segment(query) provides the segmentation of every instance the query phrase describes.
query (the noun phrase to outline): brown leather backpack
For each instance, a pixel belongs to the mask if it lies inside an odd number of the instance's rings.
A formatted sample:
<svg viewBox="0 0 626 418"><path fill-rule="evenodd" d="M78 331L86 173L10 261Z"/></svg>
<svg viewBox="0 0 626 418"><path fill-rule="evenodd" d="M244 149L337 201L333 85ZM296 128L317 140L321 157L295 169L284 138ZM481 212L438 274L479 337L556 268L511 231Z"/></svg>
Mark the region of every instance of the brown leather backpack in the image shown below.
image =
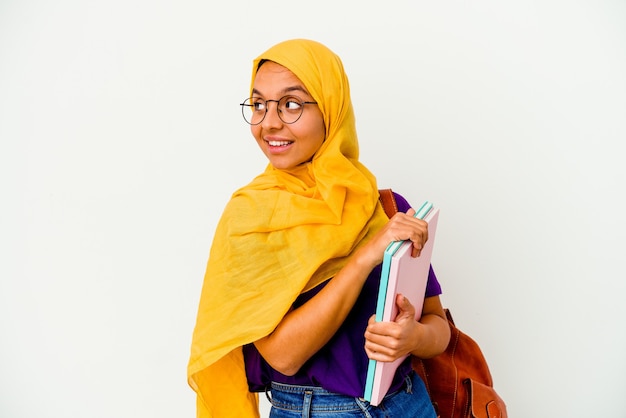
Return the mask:
<svg viewBox="0 0 626 418"><path fill-rule="evenodd" d="M456 328L450 311L446 308L446 313L451 333L450 343L443 353L430 359L424 359L412 358L412 366L424 381L438 416L442 418L507 418L507 412L505 403L495 391L490 371L483 354L478 345L473 339Z"/></svg>
<svg viewBox="0 0 626 418"><path fill-rule="evenodd" d="M451 338L448 346L443 353L430 359L420 359L412 357L412 367L420 376L425 384L436 412L440 418L507 418L507 412L505 403L495 391L490 371L484 356L477 343L470 337L456 328L450 310L446 309L446 314L451 333ZM379 190L381 202L385 211L390 218L398 209L392 191L388 189Z"/></svg>

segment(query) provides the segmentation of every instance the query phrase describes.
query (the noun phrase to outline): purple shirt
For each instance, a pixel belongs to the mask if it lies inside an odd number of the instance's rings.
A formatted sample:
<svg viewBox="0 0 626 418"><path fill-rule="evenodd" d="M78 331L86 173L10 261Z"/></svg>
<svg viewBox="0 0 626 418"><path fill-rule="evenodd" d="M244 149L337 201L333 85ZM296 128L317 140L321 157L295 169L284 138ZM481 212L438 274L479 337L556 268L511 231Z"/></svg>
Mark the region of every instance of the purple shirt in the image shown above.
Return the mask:
<svg viewBox="0 0 626 418"><path fill-rule="evenodd" d="M364 349L364 333L370 316L375 314L381 273L381 264L372 270L351 312L336 333L326 345L308 360L294 376L286 376L272 369L260 355L252 343L243 347L249 389L254 392L264 391L271 381L287 384L309 386L319 386L329 391L355 397L363 397L369 360ZM401 365L396 372L390 391L394 391L402 386L405 377L411 371L410 356ZM426 297L435 296L442 294L440 285L431 266L426 289ZM313 289L300 295L294 303L294 308L299 307L319 292L328 282L324 282ZM405 212L411 207L402 196L394 193L399 211Z"/></svg>

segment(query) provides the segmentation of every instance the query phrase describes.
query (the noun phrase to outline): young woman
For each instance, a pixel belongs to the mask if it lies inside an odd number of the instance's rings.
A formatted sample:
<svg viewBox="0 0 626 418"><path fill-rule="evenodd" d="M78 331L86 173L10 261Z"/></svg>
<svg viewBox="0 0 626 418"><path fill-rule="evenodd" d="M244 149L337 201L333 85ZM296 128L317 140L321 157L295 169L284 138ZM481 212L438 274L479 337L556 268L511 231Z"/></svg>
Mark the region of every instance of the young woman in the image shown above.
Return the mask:
<svg viewBox="0 0 626 418"><path fill-rule="evenodd" d="M414 307L399 294L397 301L400 312L395 321L376 323L373 318L384 250L392 240L412 240L416 256L428 238L426 223L411 216L415 213L401 196L396 195L401 212L388 220L379 202L375 177L358 161L358 143L348 80L339 57L323 45L309 40L296 39L277 44L254 60L250 96L240 105L258 146L270 161L266 169L248 185L236 191L227 205L217 227L206 270L188 369L189 383L197 394L199 417L258 417L257 391L267 391L272 403L271 417L328 417L355 416L435 417L423 384L411 369L409 359L398 369L390 392L377 408L363 400L368 358L389 362L408 353L425 359L443 352L449 340L449 330L439 298L441 289L431 268L421 319L416 322Z"/></svg>

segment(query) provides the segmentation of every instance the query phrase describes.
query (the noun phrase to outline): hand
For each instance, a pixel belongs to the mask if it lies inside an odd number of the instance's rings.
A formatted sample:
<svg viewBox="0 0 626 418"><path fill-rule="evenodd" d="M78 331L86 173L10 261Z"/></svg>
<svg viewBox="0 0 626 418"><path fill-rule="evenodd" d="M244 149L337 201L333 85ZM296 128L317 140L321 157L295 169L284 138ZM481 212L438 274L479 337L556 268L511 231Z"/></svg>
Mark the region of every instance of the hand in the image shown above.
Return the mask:
<svg viewBox="0 0 626 418"><path fill-rule="evenodd" d="M415 308L405 296L399 294L396 299L396 303L399 309L398 315L394 321L390 322L376 322L374 314L370 319L365 334L365 349L369 358L379 361L390 362L412 352L415 348L419 341L422 326L419 322L415 320Z"/></svg>
<svg viewBox="0 0 626 418"><path fill-rule="evenodd" d="M397 212L389 221L365 246L360 249L359 255L364 257L372 268L382 262L384 252L388 245L393 241L409 240L413 242L412 256L415 257L419 256L424 245L428 239L428 223L414 217L415 210L411 208L405 213Z"/></svg>

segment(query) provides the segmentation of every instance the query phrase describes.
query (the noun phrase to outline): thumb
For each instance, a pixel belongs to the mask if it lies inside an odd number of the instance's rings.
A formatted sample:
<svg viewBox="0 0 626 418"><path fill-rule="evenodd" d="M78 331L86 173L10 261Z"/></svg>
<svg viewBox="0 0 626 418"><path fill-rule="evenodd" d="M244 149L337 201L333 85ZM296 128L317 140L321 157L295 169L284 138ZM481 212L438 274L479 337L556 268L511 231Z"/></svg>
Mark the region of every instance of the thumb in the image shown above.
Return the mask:
<svg viewBox="0 0 626 418"><path fill-rule="evenodd" d="M399 320L406 318L415 319L415 307L411 303L408 298L401 294L398 294L396 298L396 303L399 309L397 317L395 322L399 322Z"/></svg>

